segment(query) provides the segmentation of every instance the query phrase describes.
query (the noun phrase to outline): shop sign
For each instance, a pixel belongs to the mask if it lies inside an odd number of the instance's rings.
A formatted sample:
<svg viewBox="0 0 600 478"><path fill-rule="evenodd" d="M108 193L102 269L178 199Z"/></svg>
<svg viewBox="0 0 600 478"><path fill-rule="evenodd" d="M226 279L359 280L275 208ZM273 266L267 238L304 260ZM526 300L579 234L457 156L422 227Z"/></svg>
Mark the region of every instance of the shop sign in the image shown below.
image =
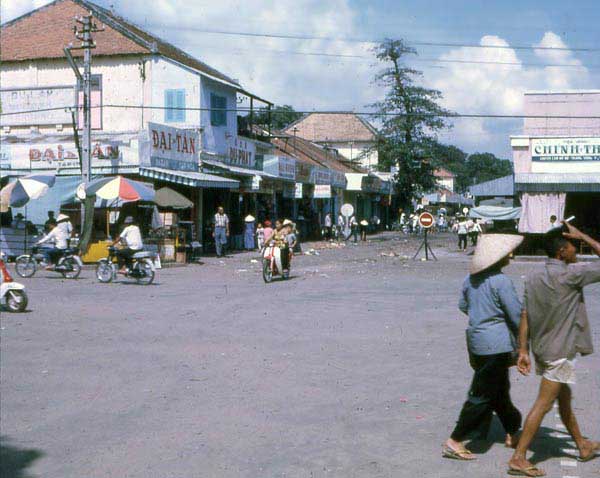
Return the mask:
<svg viewBox="0 0 600 478"><path fill-rule="evenodd" d="M297 199L302 199L303 195L303 184L301 183L295 183L294 198Z"/></svg>
<svg viewBox="0 0 600 478"><path fill-rule="evenodd" d="M365 192L377 193L381 191L381 182L382 182L380 178L376 176L367 176L362 177L361 189Z"/></svg>
<svg viewBox="0 0 600 478"><path fill-rule="evenodd" d="M331 198L331 185L320 184L316 184L314 188L313 198L318 199Z"/></svg>
<svg viewBox="0 0 600 478"><path fill-rule="evenodd" d="M148 128L140 133L139 159L141 165L181 171L197 171L199 166L199 149L200 143L198 132L168 126L149 122Z"/></svg>
<svg viewBox="0 0 600 478"><path fill-rule="evenodd" d="M331 173L329 169L314 167L313 172L312 182L317 185L330 185L331 181Z"/></svg>
<svg viewBox="0 0 600 478"><path fill-rule="evenodd" d="M15 170L49 170L80 169L79 155L74 143L20 143L18 144L1 144L2 154L1 158L2 168L7 168ZM128 160L124 159L124 151L130 152L130 147L123 142L97 141L92 143L92 167L96 168L135 165L136 161L131 154L127 154Z"/></svg>
<svg viewBox="0 0 600 478"><path fill-rule="evenodd" d="M266 155L264 158L263 167L263 171L277 176L286 179L294 180L296 176L296 162L294 158L284 156Z"/></svg>
<svg viewBox="0 0 600 478"><path fill-rule="evenodd" d="M338 171L331 171L331 182L332 186L337 187L344 188L346 185L346 177L344 172Z"/></svg>
<svg viewBox="0 0 600 478"><path fill-rule="evenodd" d="M31 111L30 113L12 114L2 117L2 126L18 126L71 124L72 120L70 112L67 108L74 106L76 98L76 91L74 86L69 86L59 86L10 89L1 89L0 94L0 100L3 114L25 111ZM46 110L51 108L61 108L59 109L40 113L36 110Z"/></svg>
<svg viewBox="0 0 600 478"><path fill-rule="evenodd" d="M252 191L256 191L260 190L261 183L262 179L261 176L257 175L252 176L251 189Z"/></svg>
<svg viewBox="0 0 600 478"><path fill-rule="evenodd" d="M300 161L296 161L295 168L295 180L303 183L307 183L312 181L312 174L313 166L306 163Z"/></svg>
<svg viewBox="0 0 600 478"><path fill-rule="evenodd" d="M546 162L593 161L600 161L600 137L596 138L535 138L531 140L532 161Z"/></svg>
<svg viewBox="0 0 600 478"><path fill-rule="evenodd" d="M257 169L256 150L255 144L251 141L245 140L237 136L230 146L225 162L230 165L240 167L252 169Z"/></svg>

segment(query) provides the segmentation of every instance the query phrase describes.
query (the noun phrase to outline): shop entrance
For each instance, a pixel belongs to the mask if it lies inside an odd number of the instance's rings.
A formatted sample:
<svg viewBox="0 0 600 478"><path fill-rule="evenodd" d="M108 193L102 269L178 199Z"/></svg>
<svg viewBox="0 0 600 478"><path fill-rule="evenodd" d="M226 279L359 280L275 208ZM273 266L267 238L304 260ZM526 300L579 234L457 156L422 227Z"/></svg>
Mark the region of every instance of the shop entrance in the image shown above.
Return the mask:
<svg viewBox="0 0 600 478"><path fill-rule="evenodd" d="M597 240L600 236L600 192L596 193L567 193L564 218L575 216L574 225Z"/></svg>

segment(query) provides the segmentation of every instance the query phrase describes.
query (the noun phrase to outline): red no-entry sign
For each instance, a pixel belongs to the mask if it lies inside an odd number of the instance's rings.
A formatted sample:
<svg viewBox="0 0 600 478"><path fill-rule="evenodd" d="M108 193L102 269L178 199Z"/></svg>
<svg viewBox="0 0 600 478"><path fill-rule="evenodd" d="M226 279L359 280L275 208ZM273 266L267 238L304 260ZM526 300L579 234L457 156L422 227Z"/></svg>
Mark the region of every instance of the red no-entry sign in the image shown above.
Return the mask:
<svg viewBox="0 0 600 478"><path fill-rule="evenodd" d="M426 229L428 229L432 227L434 223L434 218L432 214L428 212L423 212L419 217L419 222L420 226Z"/></svg>

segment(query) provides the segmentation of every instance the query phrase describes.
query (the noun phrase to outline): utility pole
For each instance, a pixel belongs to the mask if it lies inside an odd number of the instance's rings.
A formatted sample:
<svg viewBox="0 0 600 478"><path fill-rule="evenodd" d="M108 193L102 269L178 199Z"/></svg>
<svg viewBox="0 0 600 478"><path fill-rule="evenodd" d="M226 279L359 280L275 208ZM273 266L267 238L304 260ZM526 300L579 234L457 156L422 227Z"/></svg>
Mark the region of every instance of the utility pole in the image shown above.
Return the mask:
<svg viewBox="0 0 600 478"><path fill-rule="evenodd" d="M78 91L83 90L83 125L82 129L81 166L82 182L87 186L91 178L92 163L91 130L91 77L92 49L96 47L91 34L105 30L96 26L91 11L88 15L75 18L74 35L81 42L79 46L70 45L64 49L65 55L77 78ZM91 235L94 201L86 199L82 205L81 226L81 238L82 249L86 249ZM83 76L80 72L71 53L74 50L83 50Z"/></svg>

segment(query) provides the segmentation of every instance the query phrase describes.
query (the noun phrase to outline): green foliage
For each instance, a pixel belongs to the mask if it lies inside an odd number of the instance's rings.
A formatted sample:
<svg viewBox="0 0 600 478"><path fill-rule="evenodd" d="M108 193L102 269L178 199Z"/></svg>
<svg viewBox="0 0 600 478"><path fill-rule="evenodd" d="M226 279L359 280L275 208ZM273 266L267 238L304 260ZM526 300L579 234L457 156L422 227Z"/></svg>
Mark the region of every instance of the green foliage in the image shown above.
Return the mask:
<svg viewBox="0 0 600 478"><path fill-rule="evenodd" d="M466 165L466 173L470 181L469 185L476 184L509 175L513 173L513 163L509 160L497 158L493 153L474 153L469 156Z"/></svg>
<svg viewBox="0 0 600 478"><path fill-rule="evenodd" d="M279 130L283 129L303 116L302 113L296 112L292 106L288 105L276 105L271 110L271 128L274 130ZM263 107L255 116L255 123L266 128L269 123L269 116L268 111Z"/></svg>
<svg viewBox="0 0 600 478"><path fill-rule="evenodd" d="M408 206L411 201L425 192L434 188L433 166L429 160L432 147L436 142L436 132L449 126L445 118L450 112L437 105L442 96L439 91L422 87L415 82L415 78L422 76L420 71L404 66L402 58L409 54L416 54L415 50L405 45L402 40L391 40L387 39L374 49L377 59L389 66L376 75L375 82L386 90L385 99L372 105L377 111L374 115L381 123L380 134L377 147L379 154L380 168L386 170L393 166L397 167L396 188L402 206Z"/></svg>

